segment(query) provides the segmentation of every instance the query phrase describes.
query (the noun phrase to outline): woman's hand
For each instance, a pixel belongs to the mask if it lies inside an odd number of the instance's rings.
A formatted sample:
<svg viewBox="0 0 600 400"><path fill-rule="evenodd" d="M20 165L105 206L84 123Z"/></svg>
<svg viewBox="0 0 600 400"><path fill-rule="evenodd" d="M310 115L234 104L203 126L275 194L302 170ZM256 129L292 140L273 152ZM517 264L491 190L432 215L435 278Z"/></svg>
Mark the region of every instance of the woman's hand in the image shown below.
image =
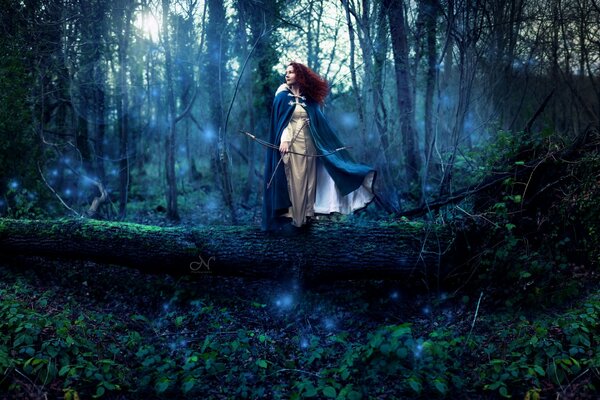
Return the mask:
<svg viewBox="0 0 600 400"><path fill-rule="evenodd" d="M287 153L289 150L290 142L286 141L282 141L280 145L279 150L282 155Z"/></svg>

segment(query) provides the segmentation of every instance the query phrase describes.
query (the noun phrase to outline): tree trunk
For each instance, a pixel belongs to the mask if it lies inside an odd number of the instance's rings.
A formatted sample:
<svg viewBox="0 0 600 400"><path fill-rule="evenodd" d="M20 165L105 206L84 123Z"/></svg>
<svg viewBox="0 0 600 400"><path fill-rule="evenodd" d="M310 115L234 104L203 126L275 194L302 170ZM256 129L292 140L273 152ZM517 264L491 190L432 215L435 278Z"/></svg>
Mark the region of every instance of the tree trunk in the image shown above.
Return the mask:
<svg viewBox="0 0 600 400"><path fill-rule="evenodd" d="M407 36L402 0L385 0L384 4L388 10L388 15L394 59L394 64L396 76L397 96L398 111L400 120L405 168L405 186L409 189L418 189L410 193L420 199L420 186L421 160L414 120L414 102L411 89L411 80L409 74L409 66Z"/></svg>
<svg viewBox="0 0 600 400"><path fill-rule="evenodd" d="M358 226L327 221L321 221L297 236L283 237L262 232L258 227L240 226L220 226L200 228L166 228L127 223L77 219L66 219L47 221L0 219L0 252L4 255L21 255L81 259L133 267L146 272L180 275L191 274L199 275L204 274L274 279L294 278L305 281L366 278L375 279L417 279L441 275L450 265L453 252L439 253L451 247L453 236L447 225L442 226L411 222L388 224L375 222L368 226Z"/></svg>
<svg viewBox="0 0 600 400"><path fill-rule="evenodd" d="M175 104L173 78L173 72L169 33L169 0L162 0L163 22L163 42L165 50L165 71L167 87L166 89L167 103L167 121L168 131L166 136L165 145L166 156L165 163L166 180L167 184L166 192L167 214L167 218L176 221L180 219L178 212L177 197L178 196L175 172L176 113Z"/></svg>
<svg viewBox="0 0 600 400"><path fill-rule="evenodd" d="M373 140L369 139L367 133L374 125L377 129L379 134L379 144L381 148L376 166L381 175L378 179L378 187L380 203L387 212L396 212L401 209L402 203L397 188L397 184L388 161L396 157L390 144L388 132L387 115L383 98L383 71L387 53L388 34L386 13L387 9L380 5L376 7L377 17L375 21L376 35L374 41L371 34L369 7L368 1L363 1L361 14L356 10L355 5L343 0L350 41L350 68L354 98L358 112L362 144L364 148L372 147ZM361 90L358 81L355 64L355 37L358 37L359 42L362 53L364 77ZM354 31L353 16L358 30ZM361 92L365 93L364 97Z"/></svg>
<svg viewBox="0 0 600 400"><path fill-rule="evenodd" d="M209 109L210 117L210 128L216 132L218 138L213 161L215 168L216 181L221 191L225 205L230 213L230 220L232 224L237 224L237 214L233 199L233 187L230 172L227 139L227 135L223 110L223 99L224 87L223 83L226 78L226 48L227 40L222 36L226 34L226 19L223 1L213 0L208 0L209 17L206 32L206 37L208 53L208 60L205 77L208 84Z"/></svg>
<svg viewBox="0 0 600 400"><path fill-rule="evenodd" d="M422 199L427 198L427 182L430 174L431 160L435 143L434 118L434 99L435 87L437 79L437 64L436 31L438 8L437 2L432 0L427 0L424 4L424 22L426 29L427 65L424 114L425 126L425 160L424 177L422 187Z"/></svg>
<svg viewBox="0 0 600 400"><path fill-rule="evenodd" d="M118 61L119 69L118 78L119 82L118 86L120 91L117 102L117 111L119 142L119 174L120 178L119 183L119 218L124 219L126 215L126 207L128 200L128 195L130 184L129 149L128 130L129 132L129 118L128 111L129 105L127 75L128 65L127 54L129 43L132 11L127 2L122 1L122 15L117 15L117 35L119 39L118 54Z"/></svg>
<svg viewBox="0 0 600 400"><path fill-rule="evenodd" d="M360 135L364 148L368 147L366 128L364 104L358 82L356 70L355 53L355 32L350 13L348 1L346 0L342 0L345 10L346 19L348 27L350 52L349 56L353 98L354 98L359 119Z"/></svg>

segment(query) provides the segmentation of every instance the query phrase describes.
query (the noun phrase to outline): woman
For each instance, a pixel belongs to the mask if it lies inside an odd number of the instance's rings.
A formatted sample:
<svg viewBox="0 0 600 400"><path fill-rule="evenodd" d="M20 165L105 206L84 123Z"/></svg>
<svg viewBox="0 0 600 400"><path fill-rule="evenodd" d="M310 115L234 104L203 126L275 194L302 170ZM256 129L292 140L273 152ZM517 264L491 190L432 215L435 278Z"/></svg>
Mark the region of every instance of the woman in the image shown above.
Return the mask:
<svg viewBox="0 0 600 400"><path fill-rule="evenodd" d="M286 82L277 89L271 113L270 142L279 146L279 150L268 149L265 167L264 197L262 215L262 229L267 231L299 228L306 225L310 218L317 214L328 214L334 212L348 214L366 206L374 197L373 186L376 175L376 171L370 167L355 162L331 128L320 109L329 90L327 82L308 67L300 63L292 62L287 65L285 77Z"/></svg>

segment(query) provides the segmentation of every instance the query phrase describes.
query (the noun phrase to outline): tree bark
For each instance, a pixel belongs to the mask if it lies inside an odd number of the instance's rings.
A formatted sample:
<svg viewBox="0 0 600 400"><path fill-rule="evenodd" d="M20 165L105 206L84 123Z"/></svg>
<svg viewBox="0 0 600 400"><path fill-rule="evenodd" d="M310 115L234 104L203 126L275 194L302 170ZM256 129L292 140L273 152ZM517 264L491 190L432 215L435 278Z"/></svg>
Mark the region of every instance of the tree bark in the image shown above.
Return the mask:
<svg viewBox="0 0 600 400"><path fill-rule="evenodd" d="M388 17L389 21L396 79L398 112L400 121L405 169L405 185L408 189L413 188L419 188L412 193L417 197L417 202L420 198L421 176L421 160L414 120L414 101L411 89L411 78L409 74L409 58L403 4L403 0L385 0L384 5L388 10Z"/></svg>
<svg viewBox="0 0 600 400"><path fill-rule="evenodd" d="M128 65L128 53L130 34L132 9L127 5L126 1L121 2L123 7L121 11L122 15L117 14L117 18L118 56L118 87L120 92L117 101L117 112L119 144L119 215L122 220L126 217L126 206L128 202L128 197L130 185L129 146L129 114L128 116L129 102L127 77Z"/></svg>
<svg viewBox="0 0 600 400"><path fill-rule="evenodd" d="M374 223L368 226L359 226L328 221L319 221L307 231L291 237L283 237L262 232L258 227L242 226L218 226L189 229L184 227L168 228L127 223L79 219L43 220L26 220L0 219L0 252L3 256L20 255L89 260L104 263L134 267L146 272L156 273L229 276L275 279L289 278L307 281L369 278L374 279L417 279L441 275L451 264L453 236L448 226L412 222Z"/></svg>
<svg viewBox="0 0 600 400"><path fill-rule="evenodd" d="M424 134L425 140L425 162L423 182L421 188L423 200L427 197L427 183L431 170L431 160L435 143L434 116L434 100L435 88L437 80L437 56L436 39L437 31L436 27L437 23L438 7L437 1L432 0L428 0L423 3L423 17L426 30L427 65L426 78L426 86L424 104L424 110L425 130Z"/></svg>
<svg viewBox="0 0 600 400"><path fill-rule="evenodd" d="M237 224L237 213L234 203L233 185L230 172L226 126L226 121L224 117L223 104L224 82L226 78L226 60L227 54L226 49L227 41L225 36L227 27L225 7L222 1L208 0L209 17L206 31L207 51L208 59L205 77L208 87L208 102L210 118L210 128L216 132L218 137L213 160L215 168L216 181L222 193L225 206L230 214L230 220L233 225Z"/></svg>
<svg viewBox="0 0 600 400"><path fill-rule="evenodd" d="M165 52L165 71L167 87L166 86L167 106L167 117L168 131L166 136L165 145L166 154L165 163L166 180L167 184L166 192L167 212L167 218L177 221L180 219L178 212L178 204L177 202L178 194L175 170L176 124L175 96L174 94L173 73L171 49L169 34L169 14L170 9L169 0L162 0L163 22L163 41Z"/></svg>

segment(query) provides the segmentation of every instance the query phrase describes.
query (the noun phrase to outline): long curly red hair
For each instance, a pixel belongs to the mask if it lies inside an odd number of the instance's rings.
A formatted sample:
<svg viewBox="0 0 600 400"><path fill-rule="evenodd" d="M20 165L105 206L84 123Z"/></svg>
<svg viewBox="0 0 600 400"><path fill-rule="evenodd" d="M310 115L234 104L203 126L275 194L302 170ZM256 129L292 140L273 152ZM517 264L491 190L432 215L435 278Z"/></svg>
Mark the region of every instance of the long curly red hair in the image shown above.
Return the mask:
<svg viewBox="0 0 600 400"><path fill-rule="evenodd" d="M329 92L329 86L327 81L316 73L306 65L296 62L287 63L294 68L296 83L299 87L301 93L305 96L315 101L322 105Z"/></svg>

